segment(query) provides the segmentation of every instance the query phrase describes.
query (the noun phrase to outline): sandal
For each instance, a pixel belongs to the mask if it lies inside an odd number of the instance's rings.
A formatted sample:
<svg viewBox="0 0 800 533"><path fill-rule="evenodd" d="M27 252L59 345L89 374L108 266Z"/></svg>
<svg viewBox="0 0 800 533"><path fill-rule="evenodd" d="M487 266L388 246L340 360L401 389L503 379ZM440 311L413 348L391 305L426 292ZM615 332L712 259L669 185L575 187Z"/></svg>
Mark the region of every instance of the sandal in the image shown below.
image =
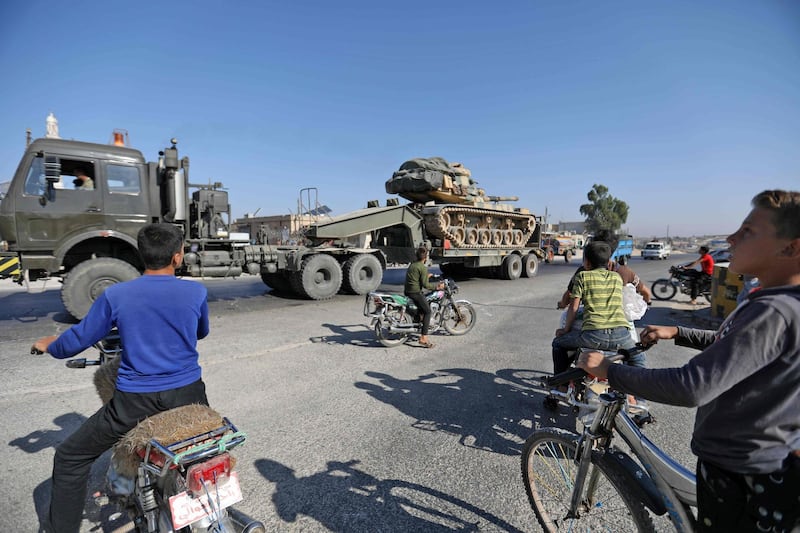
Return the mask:
<svg viewBox="0 0 800 533"><path fill-rule="evenodd" d="M421 342L419 343L421 347L426 348L433 348L434 346L435 345L431 342L429 341L427 342Z"/></svg>

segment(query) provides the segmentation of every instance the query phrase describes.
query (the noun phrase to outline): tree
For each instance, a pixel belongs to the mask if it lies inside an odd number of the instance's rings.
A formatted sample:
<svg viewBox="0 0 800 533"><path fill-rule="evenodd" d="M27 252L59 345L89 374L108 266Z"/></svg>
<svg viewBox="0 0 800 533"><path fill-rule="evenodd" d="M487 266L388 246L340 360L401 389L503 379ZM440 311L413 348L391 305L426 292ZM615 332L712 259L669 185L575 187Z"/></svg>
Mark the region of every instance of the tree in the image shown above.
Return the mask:
<svg viewBox="0 0 800 533"><path fill-rule="evenodd" d="M587 198L591 203L584 204L580 206L580 213L586 217L586 227L589 232L595 233L601 229L607 229L617 232L622 225L627 221L629 206L623 201L615 198L608 194L608 188L601 184L594 184L592 190L588 191Z"/></svg>

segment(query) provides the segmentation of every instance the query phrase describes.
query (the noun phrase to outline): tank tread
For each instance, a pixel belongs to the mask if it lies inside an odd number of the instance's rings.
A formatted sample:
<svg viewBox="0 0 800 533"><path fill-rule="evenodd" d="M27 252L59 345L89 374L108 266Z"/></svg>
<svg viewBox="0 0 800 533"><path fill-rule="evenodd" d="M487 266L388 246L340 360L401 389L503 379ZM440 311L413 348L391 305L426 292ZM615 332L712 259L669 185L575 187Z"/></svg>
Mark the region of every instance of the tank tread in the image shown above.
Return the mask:
<svg viewBox="0 0 800 533"><path fill-rule="evenodd" d="M521 247L525 246L536 228L535 216L531 214L504 210L453 205L428 207L423 212L426 231L432 236L443 239L448 239L457 248L475 249Z"/></svg>

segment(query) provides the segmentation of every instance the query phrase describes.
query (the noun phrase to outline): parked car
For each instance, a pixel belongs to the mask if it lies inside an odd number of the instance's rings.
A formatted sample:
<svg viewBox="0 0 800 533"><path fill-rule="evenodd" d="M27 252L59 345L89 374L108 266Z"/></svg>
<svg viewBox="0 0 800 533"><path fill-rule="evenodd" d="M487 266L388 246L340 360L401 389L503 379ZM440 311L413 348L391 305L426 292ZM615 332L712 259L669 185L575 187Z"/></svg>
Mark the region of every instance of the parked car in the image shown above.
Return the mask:
<svg viewBox="0 0 800 533"><path fill-rule="evenodd" d="M715 264L719 263L728 262L730 261L731 255L730 249L717 249L709 252L709 254L713 259Z"/></svg>
<svg viewBox="0 0 800 533"><path fill-rule="evenodd" d="M645 245L641 252L642 259L657 259L661 260L669 258L671 251L671 246L667 243L653 241L645 244Z"/></svg>

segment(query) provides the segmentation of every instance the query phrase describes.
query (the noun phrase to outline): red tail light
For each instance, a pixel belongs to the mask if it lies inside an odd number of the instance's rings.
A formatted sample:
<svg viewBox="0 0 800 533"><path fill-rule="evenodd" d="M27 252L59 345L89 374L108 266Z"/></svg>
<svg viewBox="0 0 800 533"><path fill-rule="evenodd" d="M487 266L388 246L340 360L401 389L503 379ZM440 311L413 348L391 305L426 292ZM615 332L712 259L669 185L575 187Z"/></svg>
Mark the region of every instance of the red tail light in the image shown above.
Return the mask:
<svg viewBox="0 0 800 533"><path fill-rule="evenodd" d="M218 483L229 476L231 468L231 463L229 453L224 453L208 460L191 466L187 471L186 480L189 491L194 494L201 494L204 492L203 485L203 479L208 484Z"/></svg>

